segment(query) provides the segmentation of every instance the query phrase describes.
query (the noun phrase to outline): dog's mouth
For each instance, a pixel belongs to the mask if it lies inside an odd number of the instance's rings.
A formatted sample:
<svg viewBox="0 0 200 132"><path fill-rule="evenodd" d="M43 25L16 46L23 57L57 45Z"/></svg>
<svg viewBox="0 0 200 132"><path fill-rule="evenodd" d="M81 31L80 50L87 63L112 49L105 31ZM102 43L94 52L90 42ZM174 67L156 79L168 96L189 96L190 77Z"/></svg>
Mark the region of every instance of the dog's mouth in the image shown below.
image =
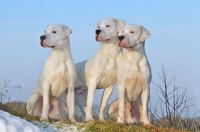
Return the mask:
<svg viewBox="0 0 200 132"><path fill-rule="evenodd" d="M45 48L45 47L54 48L56 46L49 46L42 41L40 42L41 46Z"/></svg>
<svg viewBox="0 0 200 132"><path fill-rule="evenodd" d="M95 37L96 41L100 42L98 41L101 41L97 38L101 38L99 39L104 40L98 35ZM111 39L107 39L105 40L103 41L109 41Z"/></svg>
<svg viewBox="0 0 200 132"><path fill-rule="evenodd" d="M40 44L43 48L44 46L43 41L41 41Z"/></svg>
<svg viewBox="0 0 200 132"><path fill-rule="evenodd" d="M120 42L119 40L118 45L120 48L132 49L134 47L128 44L126 44L121 41Z"/></svg>
<svg viewBox="0 0 200 132"><path fill-rule="evenodd" d="M98 40L98 36L95 37L96 41L100 41Z"/></svg>
<svg viewBox="0 0 200 132"><path fill-rule="evenodd" d="M130 46L126 49L132 49L134 47Z"/></svg>
<svg viewBox="0 0 200 132"><path fill-rule="evenodd" d="M121 40L119 43L118 41L118 46L121 48L123 48Z"/></svg>

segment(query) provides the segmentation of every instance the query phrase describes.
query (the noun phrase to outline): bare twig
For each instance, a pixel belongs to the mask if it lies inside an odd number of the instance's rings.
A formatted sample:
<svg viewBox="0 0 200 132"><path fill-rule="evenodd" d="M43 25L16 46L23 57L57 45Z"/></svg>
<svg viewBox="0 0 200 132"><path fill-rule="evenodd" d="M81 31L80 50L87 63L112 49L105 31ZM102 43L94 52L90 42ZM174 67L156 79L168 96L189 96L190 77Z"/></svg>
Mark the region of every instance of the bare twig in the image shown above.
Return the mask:
<svg viewBox="0 0 200 132"><path fill-rule="evenodd" d="M10 88L15 89L15 88L19 89L23 89L22 88L19 83L17 86L13 86L9 85L11 81L12 80L7 80L7 79L6 77L3 83L3 84L0 85L1 86L0 89L0 104L7 103L10 101L11 97L8 92L9 92L9 90Z"/></svg>

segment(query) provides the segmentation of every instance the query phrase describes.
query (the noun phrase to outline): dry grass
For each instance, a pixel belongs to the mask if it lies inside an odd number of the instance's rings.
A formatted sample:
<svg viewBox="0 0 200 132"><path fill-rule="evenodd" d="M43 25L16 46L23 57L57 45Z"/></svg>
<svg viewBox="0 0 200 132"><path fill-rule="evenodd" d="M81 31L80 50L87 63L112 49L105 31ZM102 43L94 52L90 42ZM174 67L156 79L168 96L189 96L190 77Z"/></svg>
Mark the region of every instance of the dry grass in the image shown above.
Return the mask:
<svg viewBox="0 0 200 132"><path fill-rule="evenodd" d="M12 101L5 104L5 105L9 107L9 108L13 108L11 109L15 111L20 111L20 113L26 113L26 103L21 101Z"/></svg>
<svg viewBox="0 0 200 132"><path fill-rule="evenodd" d="M88 122L82 123L79 127L79 129L85 128L84 130L87 132L189 132L189 130L177 130L172 128L168 128L156 127L150 126L134 125L122 124L118 124L112 121L102 121L104 122L98 121L90 121L92 122Z"/></svg>

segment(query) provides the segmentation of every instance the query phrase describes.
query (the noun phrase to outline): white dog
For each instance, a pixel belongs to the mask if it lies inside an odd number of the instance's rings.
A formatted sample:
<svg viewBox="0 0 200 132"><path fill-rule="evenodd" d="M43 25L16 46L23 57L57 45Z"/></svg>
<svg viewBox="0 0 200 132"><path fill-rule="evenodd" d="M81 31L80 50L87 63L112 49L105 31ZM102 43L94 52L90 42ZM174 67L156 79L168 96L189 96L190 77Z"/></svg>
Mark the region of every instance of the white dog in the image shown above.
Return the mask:
<svg viewBox="0 0 200 132"><path fill-rule="evenodd" d="M76 73L75 68L70 49L70 45L69 36L72 32L69 28L64 25L49 25L45 31L44 35L40 36L42 46L52 48L50 55L45 64L44 69L40 76L36 90L32 93L28 100L26 108L28 113L32 115L42 115L40 120L45 121L43 120L48 120L48 116L51 117L66 118L66 114L68 109L68 117L71 121L75 122L74 113L74 86L76 77ZM65 107L67 102L67 108Z"/></svg>
<svg viewBox="0 0 200 132"><path fill-rule="evenodd" d="M86 121L91 120L93 120L92 112L94 99L95 90L97 89L104 88L104 91L102 99L100 108L99 117L100 120L104 120L104 111L108 100L113 90L115 84L117 80L117 71L116 66L118 58L122 55L122 51L120 47L118 45L118 33L124 26L125 21L113 18L108 18L110 19L103 19L97 24L96 28L96 40L100 42L101 42L101 44L100 48L93 57L85 61L78 63L75 65L77 73L77 77L75 87L83 90L88 88L88 92L87 97L83 98L76 98L76 102L82 102L80 107L84 107L87 105L86 110ZM87 100L87 103L85 102L84 104L84 100Z"/></svg>
<svg viewBox="0 0 200 132"><path fill-rule="evenodd" d="M148 62L144 47L145 41L150 35L149 31L143 27L138 25L126 25L122 31L120 31L119 36L119 41L118 45L121 47L126 48L126 49L123 55L119 60L117 68L118 90L118 100L115 100L111 105L108 112L110 117L113 118L118 118L117 122L122 123L124 122L129 123L139 123L150 124L150 116L148 112L149 87L149 86L151 79L151 71L149 62Z"/></svg>

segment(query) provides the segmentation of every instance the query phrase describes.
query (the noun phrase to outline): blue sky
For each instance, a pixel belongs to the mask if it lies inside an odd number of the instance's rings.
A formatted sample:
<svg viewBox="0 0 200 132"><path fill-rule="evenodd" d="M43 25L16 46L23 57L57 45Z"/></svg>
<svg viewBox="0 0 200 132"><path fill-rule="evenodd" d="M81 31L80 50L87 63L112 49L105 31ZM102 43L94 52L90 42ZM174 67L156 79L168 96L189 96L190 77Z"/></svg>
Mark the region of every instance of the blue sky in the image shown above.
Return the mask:
<svg viewBox="0 0 200 132"><path fill-rule="evenodd" d="M200 105L198 101L200 98L200 51L200 0L186 1L179 0L157 1L146 0L142 1L118 1L114 0L106 1L107 0L95 1L90 0L82 1L69 1L65 0L53 1L41 1L37 0L33 1L27 1L23 0L19 1L15 0L16 1L2 1L0 5L0 70L0 82L3 82L6 77L11 81L10 85L17 85L18 83L22 86L22 90L12 90L12 100L19 100L26 101L28 97L35 88L40 74L43 68L44 63L50 52L50 49L40 47L39 35L42 35L48 24L65 24L74 31L70 36L72 54L75 62L80 62L90 57L96 52L100 45L99 43L94 40L96 23L102 18L117 18L125 20L127 24L138 24L142 25L150 31L151 35L146 41L145 48L152 70L153 77L152 80L155 83L161 83L156 73L161 73L163 64L167 71L169 81L175 74L176 78L176 85L178 85L181 91L187 87L188 92L188 97L194 97L191 103L196 105L191 112L195 112L196 109L200 110ZM155 105L157 100L155 86L151 84L151 100L153 105ZM117 97L117 86L109 101L110 104ZM99 104L100 100L100 96L96 96L95 103ZM98 90L95 95L101 95L102 90Z"/></svg>

